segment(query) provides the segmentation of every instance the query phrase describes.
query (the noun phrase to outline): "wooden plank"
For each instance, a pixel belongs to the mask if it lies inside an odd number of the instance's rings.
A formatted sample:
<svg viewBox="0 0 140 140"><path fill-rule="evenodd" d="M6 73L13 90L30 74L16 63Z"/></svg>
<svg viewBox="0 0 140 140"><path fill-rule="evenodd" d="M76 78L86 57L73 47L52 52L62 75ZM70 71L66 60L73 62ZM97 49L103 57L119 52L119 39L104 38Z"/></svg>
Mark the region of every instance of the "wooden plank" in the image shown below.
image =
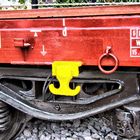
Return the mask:
<svg viewBox="0 0 140 140"><path fill-rule="evenodd" d="M56 17L72 17L89 16L95 16L112 15L129 15L140 14L140 6L138 5L127 5L123 6L96 6L86 7L68 8L56 8L46 9L22 10L16 10L0 11L0 19L4 19L19 18L40 18L49 17L47 18Z"/></svg>

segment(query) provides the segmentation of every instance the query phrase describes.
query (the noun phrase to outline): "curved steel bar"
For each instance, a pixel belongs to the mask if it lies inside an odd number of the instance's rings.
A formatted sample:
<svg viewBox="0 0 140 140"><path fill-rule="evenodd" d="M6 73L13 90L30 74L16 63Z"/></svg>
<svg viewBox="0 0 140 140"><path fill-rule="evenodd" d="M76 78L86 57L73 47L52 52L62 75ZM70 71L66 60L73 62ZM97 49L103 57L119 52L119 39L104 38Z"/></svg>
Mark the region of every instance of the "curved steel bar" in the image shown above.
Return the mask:
<svg viewBox="0 0 140 140"><path fill-rule="evenodd" d="M24 99L19 96L12 90L8 88L1 84L0 85L0 100L1 100L12 106L17 109L25 113L34 117L46 120L54 120L58 121L63 120L72 120L89 116L94 115L98 113L100 113L106 110L108 110L125 104L131 102L133 102L140 99L139 95L137 94L134 95L130 97L128 97L119 101L111 103L101 107L97 107L92 109L81 112L68 114L60 114L52 113L45 111L42 109L37 107L36 105L31 103L31 101L28 101Z"/></svg>

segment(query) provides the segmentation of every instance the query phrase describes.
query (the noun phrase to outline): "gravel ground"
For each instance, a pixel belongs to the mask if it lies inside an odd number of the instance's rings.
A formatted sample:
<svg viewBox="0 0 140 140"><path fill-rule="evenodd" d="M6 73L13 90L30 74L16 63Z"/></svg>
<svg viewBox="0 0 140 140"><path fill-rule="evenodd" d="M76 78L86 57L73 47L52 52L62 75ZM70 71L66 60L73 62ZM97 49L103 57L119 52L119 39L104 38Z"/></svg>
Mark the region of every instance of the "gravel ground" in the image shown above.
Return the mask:
<svg viewBox="0 0 140 140"><path fill-rule="evenodd" d="M94 117L90 117L82 120L77 120L66 122L50 122L46 121L38 120L37 119L29 122L26 127L22 133L16 140L117 140L118 138L112 131L105 123L103 119Z"/></svg>

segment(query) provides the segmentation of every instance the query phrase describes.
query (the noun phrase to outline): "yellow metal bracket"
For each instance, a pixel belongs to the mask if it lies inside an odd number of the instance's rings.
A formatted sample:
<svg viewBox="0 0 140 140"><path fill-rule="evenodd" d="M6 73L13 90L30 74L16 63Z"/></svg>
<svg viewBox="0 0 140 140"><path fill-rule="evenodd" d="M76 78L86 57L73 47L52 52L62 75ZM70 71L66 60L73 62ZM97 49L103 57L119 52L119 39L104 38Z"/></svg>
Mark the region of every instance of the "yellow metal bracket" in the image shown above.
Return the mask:
<svg viewBox="0 0 140 140"><path fill-rule="evenodd" d="M72 78L74 77L78 77L79 73L79 68L82 64L81 62L69 61L55 61L54 63L53 61L52 68L52 75L56 77L59 82L59 86L60 84L59 88L54 88L56 87L52 84L49 85L49 88L50 92L56 95L73 96L77 95L80 91L80 86L78 86L74 89L70 89L69 85Z"/></svg>

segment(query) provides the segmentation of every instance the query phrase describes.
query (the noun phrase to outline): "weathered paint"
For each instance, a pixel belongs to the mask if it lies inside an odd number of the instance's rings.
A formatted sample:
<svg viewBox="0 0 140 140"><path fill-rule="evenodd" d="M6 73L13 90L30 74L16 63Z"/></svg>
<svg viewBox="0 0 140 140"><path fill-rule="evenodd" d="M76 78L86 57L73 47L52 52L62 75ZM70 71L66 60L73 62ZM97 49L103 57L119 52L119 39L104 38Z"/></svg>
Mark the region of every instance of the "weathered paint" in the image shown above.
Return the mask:
<svg viewBox="0 0 140 140"><path fill-rule="evenodd" d="M126 15L94 16L87 15L87 16L80 17L45 18L46 17L41 18L16 19L10 19L0 20L1 43L0 56L0 63L23 64L28 64L32 65L36 64L39 65L43 65L50 64L55 61L81 61L85 65L92 65L97 66L99 58L104 52L107 46L111 46L113 55L117 57L119 62L119 66L139 66L140 62L140 53L139 42L140 38L139 34L140 26L140 15L132 15L130 16ZM114 61L109 57L102 60L102 65L114 65ZM14 41L19 39L24 40L25 46L18 47ZM136 37L132 37L132 30L136 31ZM34 11L33 9L32 13L35 14ZM0 15L2 15L1 11Z"/></svg>

